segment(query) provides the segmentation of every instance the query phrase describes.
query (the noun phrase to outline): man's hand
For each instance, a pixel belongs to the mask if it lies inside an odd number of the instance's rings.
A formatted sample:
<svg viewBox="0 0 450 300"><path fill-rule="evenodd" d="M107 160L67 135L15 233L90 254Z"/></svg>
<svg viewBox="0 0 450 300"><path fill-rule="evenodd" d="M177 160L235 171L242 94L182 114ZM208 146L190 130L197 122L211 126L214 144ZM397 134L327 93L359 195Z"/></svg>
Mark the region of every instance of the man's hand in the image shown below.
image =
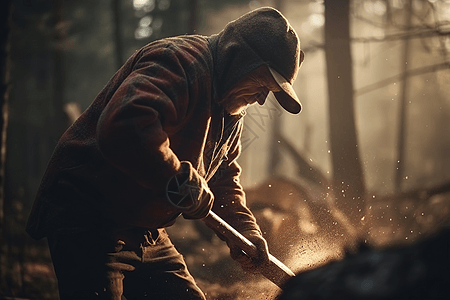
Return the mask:
<svg viewBox="0 0 450 300"><path fill-rule="evenodd" d="M256 273L258 268L262 265L267 264L269 261L267 241L261 236L260 232L256 230L249 230L240 233L256 246L256 253L248 253L244 254L239 246L230 241L227 240L227 244L230 249L230 256L235 260L240 263L243 269L248 272L252 273Z"/></svg>
<svg viewBox="0 0 450 300"><path fill-rule="evenodd" d="M207 216L214 202L214 196L209 188L207 183L203 177L199 175L190 162L182 160L180 172L168 181L167 188L167 196L169 201L182 212L184 218L189 219L200 219Z"/></svg>

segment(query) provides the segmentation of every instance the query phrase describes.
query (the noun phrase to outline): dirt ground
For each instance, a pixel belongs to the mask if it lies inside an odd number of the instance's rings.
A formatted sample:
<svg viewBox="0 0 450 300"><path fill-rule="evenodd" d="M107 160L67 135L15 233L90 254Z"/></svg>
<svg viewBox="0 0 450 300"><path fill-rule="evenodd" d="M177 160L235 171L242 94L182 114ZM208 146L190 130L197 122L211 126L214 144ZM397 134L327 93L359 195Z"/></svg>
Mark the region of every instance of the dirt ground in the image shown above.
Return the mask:
<svg viewBox="0 0 450 300"><path fill-rule="evenodd" d="M345 247L356 242L366 244L370 247L381 248L396 245L407 246L450 224L450 194L441 194L425 199L396 199L386 200L382 198L373 197L366 205L366 214L357 230L357 236L351 236L345 231L337 239L331 239L318 232L306 234L299 232L300 237L291 243L287 240L285 246L286 254L280 259L295 272L312 270L333 260L342 259ZM226 244L214 236L208 235L200 222L180 218L174 226L168 229L169 234L180 252L184 255L190 270L209 300L274 299L278 297L281 290L270 281L261 276L244 273L230 257ZM2 278L0 299L58 299L56 278L52 266L45 240L37 243L23 235L19 235L11 243L1 242L1 249Z"/></svg>

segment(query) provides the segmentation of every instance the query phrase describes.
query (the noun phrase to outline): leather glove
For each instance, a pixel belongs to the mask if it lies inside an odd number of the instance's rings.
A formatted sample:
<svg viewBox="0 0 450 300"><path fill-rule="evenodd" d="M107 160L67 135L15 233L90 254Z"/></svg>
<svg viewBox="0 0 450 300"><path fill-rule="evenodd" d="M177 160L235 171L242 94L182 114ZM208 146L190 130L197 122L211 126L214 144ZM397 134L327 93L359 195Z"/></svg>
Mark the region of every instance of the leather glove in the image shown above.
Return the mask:
<svg viewBox="0 0 450 300"><path fill-rule="evenodd" d="M167 196L169 201L177 208L181 211L185 219L201 219L207 216L214 203L214 196L209 188L207 183L203 177L199 175L190 162L182 160L180 172L170 179L167 185Z"/></svg>
<svg viewBox="0 0 450 300"><path fill-rule="evenodd" d="M256 249L255 253L250 253L244 254L240 248L231 241L226 241L228 246L230 249L230 255L235 261L239 262L244 270L251 273L257 273L258 268L262 265L269 263L268 247L266 241L258 230L250 230L240 233L255 245Z"/></svg>

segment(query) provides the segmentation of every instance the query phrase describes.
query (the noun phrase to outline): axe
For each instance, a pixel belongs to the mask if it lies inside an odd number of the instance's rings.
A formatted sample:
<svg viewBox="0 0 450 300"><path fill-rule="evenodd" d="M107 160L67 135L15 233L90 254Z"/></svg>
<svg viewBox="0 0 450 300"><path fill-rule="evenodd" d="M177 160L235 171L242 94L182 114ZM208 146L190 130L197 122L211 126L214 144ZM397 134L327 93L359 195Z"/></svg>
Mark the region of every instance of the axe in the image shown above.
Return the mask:
<svg viewBox="0 0 450 300"><path fill-rule="evenodd" d="M205 223L214 228L229 240L233 241L239 245L244 254L251 254L256 252L256 246L250 241L211 210L206 218L202 219ZM285 283L295 275L288 267L268 252L269 262L259 267L258 271L265 277L282 289Z"/></svg>
<svg viewBox="0 0 450 300"><path fill-rule="evenodd" d="M227 239L232 241L241 248L241 251L246 255L250 257L257 251L256 246L235 229L216 214L210 210L208 215L202 220L212 228L223 235ZM193 187L187 185L187 180L180 180L175 175L168 183L166 191L166 197L170 204L181 211L186 211L193 205L195 205L195 197L189 196ZM269 262L260 266L258 270L261 274L282 289L286 282L295 275L288 267L268 252ZM180 192L182 189L188 187L189 193L187 194ZM174 188L169 188L170 185Z"/></svg>

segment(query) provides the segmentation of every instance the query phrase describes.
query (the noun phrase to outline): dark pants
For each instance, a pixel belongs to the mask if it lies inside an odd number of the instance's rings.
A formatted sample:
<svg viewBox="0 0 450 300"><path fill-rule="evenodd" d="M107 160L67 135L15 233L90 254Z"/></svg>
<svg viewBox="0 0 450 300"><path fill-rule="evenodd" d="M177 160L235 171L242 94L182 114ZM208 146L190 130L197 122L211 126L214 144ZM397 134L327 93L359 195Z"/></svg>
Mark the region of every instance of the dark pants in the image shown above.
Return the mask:
<svg viewBox="0 0 450 300"><path fill-rule="evenodd" d="M149 231L137 229L127 232L123 232L121 238L108 238L102 235L91 233L74 234L48 238L49 245L53 263L58 280L59 291L61 300L118 299L124 300L153 299L187 299L204 300L205 296L195 283L193 278L188 271L182 255L176 250L164 229Z"/></svg>

